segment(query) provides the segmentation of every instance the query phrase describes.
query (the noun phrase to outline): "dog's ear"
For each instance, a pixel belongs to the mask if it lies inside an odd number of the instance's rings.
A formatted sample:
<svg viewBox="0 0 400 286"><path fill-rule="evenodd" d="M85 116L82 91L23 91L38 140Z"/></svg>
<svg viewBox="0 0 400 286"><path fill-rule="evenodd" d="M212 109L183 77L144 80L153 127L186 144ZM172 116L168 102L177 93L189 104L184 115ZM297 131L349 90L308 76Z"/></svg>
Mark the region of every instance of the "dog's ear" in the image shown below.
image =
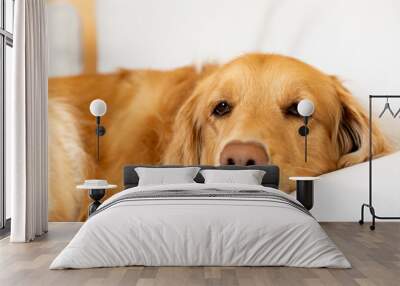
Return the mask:
<svg viewBox="0 0 400 286"><path fill-rule="evenodd" d="M201 127L196 112L196 108L198 104L198 93L193 93L185 102L179 110L177 115L176 115L172 130L172 138L168 145L164 154L163 161L164 164L172 164L195 165L200 164L201 146Z"/></svg>
<svg viewBox="0 0 400 286"><path fill-rule="evenodd" d="M339 156L338 167L340 168L350 166L367 160L369 156L369 119L367 114L363 108L335 76L330 76L342 108L339 117L340 119L334 133L334 140L337 140ZM389 152L390 148L384 136L376 125L373 122L372 127L373 132L372 134L373 138L372 151L373 156L383 155Z"/></svg>

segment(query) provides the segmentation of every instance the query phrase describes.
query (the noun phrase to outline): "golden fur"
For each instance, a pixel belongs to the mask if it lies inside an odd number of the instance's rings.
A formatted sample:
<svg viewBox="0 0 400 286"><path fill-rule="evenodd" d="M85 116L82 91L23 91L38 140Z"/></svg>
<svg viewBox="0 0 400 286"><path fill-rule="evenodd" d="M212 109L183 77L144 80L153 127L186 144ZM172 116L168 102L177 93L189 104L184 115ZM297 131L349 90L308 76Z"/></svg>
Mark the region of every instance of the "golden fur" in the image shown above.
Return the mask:
<svg viewBox="0 0 400 286"><path fill-rule="evenodd" d="M191 66L168 71L140 70L126 70L110 74L49 79L50 180L50 220L72 221L85 219L89 200L84 192L75 190L75 185L89 178L104 178L121 186L123 166L129 164L219 164L220 153L226 144L233 141L254 142L264 146L271 163L279 166L281 170L281 189L288 192L294 188L287 178L294 175L317 175L365 161L368 156L368 119L364 110L336 77L327 75L308 65L295 59L278 55L250 54L238 58L224 65L206 65L200 72ZM302 118L287 112L288 108L305 98L311 99L317 108L310 121L309 150L308 162L304 163L304 138L298 135L298 129L302 124ZM95 97L107 101L108 111L101 121L107 129L105 136L101 138L101 159L98 164L95 160L95 121L88 109L90 103ZM390 148L379 129L375 127L373 153L379 155L389 152ZM212 111L222 99L232 104L232 111L224 117L213 116Z"/></svg>

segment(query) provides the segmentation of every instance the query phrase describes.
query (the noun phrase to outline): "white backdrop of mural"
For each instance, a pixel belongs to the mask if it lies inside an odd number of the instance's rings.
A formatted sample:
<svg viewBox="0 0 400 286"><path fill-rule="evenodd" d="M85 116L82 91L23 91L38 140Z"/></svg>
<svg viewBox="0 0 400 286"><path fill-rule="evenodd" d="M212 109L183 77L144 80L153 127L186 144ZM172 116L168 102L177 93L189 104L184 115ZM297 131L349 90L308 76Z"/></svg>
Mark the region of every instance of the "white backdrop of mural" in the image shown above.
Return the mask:
<svg viewBox="0 0 400 286"><path fill-rule="evenodd" d="M347 0L327 1L312 0L294 1L253 0L221 1L205 0L201 1L159 0L140 1L124 0L94 0L95 10L97 58L97 72L109 72L121 68L155 68L166 69L183 65L214 61L222 62L246 52L257 51L279 53L296 57L329 73L338 75L352 92L367 107L368 94L400 94L400 38L398 32L400 28L400 5L398 1ZM51 76L78 75L83 69L81 22L69 1L49 1L50 69ZM322 198L317 192L314 213L321 220L356 220L359 215L359 204L367 198L367 171L365 163L326 176L317 186L324 190ZM392 175L399 174L399 156L395 154L384 164L378 164L376 193L377 205L382 215L393 215L400 212L400 191L396 189L398 185ZM396 145L400 146L400 119L385 118L379 121L383 129ZM376 101L375 114L382 109L384 102ZM394 110L400 108L400 101L392 100ZM334 189L339 189L334 196L329 193ZM392 174L383 171L389 167Z"/></svg>

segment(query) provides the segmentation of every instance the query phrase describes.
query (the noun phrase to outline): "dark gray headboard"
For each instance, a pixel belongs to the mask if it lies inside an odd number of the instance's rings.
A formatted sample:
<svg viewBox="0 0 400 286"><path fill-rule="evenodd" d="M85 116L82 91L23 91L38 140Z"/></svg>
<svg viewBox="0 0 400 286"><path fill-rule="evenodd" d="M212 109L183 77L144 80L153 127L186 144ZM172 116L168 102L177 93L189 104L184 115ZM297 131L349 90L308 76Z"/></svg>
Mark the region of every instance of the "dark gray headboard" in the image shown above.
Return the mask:
<svg viewBox="0 0 400 286"><path fill-rule="evenodd" d="M233 170L238 170L255 169L267 171L263 178L262 183L263 186L279 189L279 169L277 166L273 165L259 166L255 165L251 166L236 166L232 165L222 166L212 166L198 165L202 169L210 169ZM124 167L123 175L124 185L124 189L134 187L138 185L139 178L135 170L136 167L168 168L175 167L186 167L181 165L159 165L155 166L145 165L129 165ZM194 180L199 183L204 183L204 179L199 172Z"/></svg>

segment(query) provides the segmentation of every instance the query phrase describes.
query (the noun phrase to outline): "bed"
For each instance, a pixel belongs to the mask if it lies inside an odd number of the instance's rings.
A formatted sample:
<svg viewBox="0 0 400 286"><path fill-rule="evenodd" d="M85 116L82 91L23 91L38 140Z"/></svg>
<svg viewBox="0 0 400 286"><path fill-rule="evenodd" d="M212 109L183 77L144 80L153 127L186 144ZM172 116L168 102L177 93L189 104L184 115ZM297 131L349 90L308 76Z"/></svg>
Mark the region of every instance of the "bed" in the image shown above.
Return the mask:
<svg viewBox="0 0 400 286"><path fill-rule="evenodd" d="M352 266L309 212L291 196L279 191L279 169L275 166L251 166L247 167L229 166L218 167L208 166L198 166L203 170L217 169L232 170L244 170L255 169L265 171L260 185L205 183L202 175L198 173L194 179L195 183L138 186L139 178L136 171L138 166L126 166L124 170L124 190L106 200L81 228L72 240L50 265L50 269L113 267L134 265L155 266L279 266L348 268ZM159 166L163 168L172 166Z"/></svg>

